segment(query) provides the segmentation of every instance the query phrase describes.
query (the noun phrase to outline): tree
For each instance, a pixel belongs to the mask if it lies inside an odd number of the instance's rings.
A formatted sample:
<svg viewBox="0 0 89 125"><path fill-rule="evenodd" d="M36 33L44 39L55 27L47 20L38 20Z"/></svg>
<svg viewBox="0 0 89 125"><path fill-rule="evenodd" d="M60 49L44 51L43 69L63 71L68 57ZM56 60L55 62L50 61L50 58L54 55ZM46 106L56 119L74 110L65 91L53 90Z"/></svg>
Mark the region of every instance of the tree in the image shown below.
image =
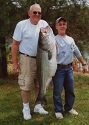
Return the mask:
<svg viewBox="0 0 89 125"><path fill-rule="evenodd" d="M53 29L53 30L56 35L57 31L55 29L55 21L58 17L62 16L66 18L68 23L68 29L67 31L68 35L72 35L76 42L79 41L87 41L88 43L89 31L89 18L88 14L89 12L89 8L86 3L88 1L84 0L47 0L4 0L6 1L0 0L0 37L0 76L5 77L7 76L7 65L6 50L5 46L6 40L6 38L11 37L12 37L13 32L16 24L17 24L18 21L28 18L27 11L29 10L29 6L30 6L34 3L38 3L41 5L42 9L42 19L46 20Z"/></svg>
<svg viewBox="0 0 89 125"><path fill-rule="evenodd" d="M13 1L8 0L2 1L4 0L0 0L0 13L1 11L0 16L0 71L1 69L0 74L0 76L3 77L7 77L8 73L7 72L7 65L6 50L5 44L6 42L6 37L10 36L11 35L14 28L14 26L16 22L16 20L18 20L20 16L18 18L18 13L16 12L20 12L18 10L20 9L16 7L12 2ZM17 16L16 17L16 18L13 17Z"/></svg>

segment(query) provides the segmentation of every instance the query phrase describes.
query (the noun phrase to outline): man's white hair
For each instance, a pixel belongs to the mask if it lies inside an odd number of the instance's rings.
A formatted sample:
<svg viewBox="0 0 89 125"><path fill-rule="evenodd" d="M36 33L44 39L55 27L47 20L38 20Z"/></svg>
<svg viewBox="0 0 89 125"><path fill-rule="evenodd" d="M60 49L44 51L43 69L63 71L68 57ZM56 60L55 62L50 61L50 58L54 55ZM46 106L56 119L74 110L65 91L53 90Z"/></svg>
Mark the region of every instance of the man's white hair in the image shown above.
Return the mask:
<svg viewBox="0 0 89 125"><path fill-rule="evenodd" d="M41 8L39 4L35 3L36 4L31 5L29 10L31 11L34 6Z"/></svg>

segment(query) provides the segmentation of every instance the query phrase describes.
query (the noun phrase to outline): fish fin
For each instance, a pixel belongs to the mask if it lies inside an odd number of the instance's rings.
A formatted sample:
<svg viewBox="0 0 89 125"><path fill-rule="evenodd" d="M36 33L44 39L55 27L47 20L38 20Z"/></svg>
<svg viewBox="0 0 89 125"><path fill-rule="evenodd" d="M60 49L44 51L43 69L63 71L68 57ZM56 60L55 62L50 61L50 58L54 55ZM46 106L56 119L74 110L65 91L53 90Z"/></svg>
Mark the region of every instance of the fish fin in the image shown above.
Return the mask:
<svg viewBox="0 0 89 125"><path fill-rule="evenodd" d="M48 54L48 59L49 61L52 57L52 53L49 49Z"/></svg>

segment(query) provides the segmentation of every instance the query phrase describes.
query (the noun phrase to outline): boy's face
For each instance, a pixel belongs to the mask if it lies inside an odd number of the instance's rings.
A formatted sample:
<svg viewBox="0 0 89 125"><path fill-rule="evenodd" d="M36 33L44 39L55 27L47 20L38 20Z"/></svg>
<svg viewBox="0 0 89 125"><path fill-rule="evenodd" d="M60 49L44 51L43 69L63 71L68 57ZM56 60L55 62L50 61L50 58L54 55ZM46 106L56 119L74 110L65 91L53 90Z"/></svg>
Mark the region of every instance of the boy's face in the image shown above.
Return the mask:
<svg viewBox="0 0 89 125"><path fill-rule="evenodd" d="M58 34L61 35L65 35L67 27L67 22L63 21L65 20L60 20L59 23L56 24L56 29L58 30Z"/></svg>

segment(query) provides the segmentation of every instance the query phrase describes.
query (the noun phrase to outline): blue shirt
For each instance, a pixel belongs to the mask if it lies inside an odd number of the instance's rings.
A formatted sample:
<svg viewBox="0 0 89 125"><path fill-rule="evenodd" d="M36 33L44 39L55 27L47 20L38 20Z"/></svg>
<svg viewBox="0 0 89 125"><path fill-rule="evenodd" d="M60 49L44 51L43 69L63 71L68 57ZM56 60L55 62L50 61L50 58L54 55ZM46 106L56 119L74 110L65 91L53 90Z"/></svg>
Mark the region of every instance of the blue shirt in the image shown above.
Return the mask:
<svg viewBox="0 0 89 125"><path fill-rule="evenodd" d="M81 56L81 54L78 48L75 43L73 38L69 36L65 35L66 36L62 36L56 35L55 37L58 44L58 64L62 64L66 65L71 63L73 60L74 56L74 54L77 58Z"/></svg>

